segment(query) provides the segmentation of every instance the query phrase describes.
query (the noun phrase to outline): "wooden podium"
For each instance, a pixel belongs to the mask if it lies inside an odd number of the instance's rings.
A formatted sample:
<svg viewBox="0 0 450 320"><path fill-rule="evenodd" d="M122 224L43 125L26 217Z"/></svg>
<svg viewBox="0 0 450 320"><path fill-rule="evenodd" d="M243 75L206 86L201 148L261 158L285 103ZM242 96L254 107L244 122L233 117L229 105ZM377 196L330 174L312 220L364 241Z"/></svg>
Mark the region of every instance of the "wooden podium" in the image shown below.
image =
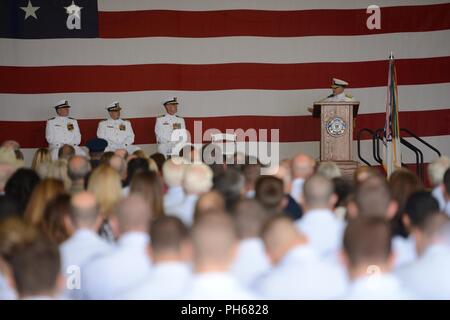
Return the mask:
<svg viewBox="0 0 450 320"><path fill-rule="evenodd" d="M314 103L313 112L313 117L320 118L321 122L320 161L332 161L336 163L340 169L344 177L351 178L354 172L358 166L358 162L353 160L352 146L353 144L353 129L354 119L357 115L360 102L354 101L349 102L318 102Z"/></svg>

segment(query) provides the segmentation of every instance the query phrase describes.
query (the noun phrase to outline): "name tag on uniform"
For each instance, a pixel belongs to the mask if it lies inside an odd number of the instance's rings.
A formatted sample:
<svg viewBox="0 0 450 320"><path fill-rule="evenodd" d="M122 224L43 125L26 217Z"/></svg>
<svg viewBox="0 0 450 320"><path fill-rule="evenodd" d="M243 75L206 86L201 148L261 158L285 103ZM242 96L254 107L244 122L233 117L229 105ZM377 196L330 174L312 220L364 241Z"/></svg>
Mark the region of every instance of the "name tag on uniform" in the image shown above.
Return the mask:
<svg viewBox="0 0 450 320"><path fill-rule="evenodd" d="M70 131L74 130L74 127L72 123L68 123L67 125L67 129Z"/></svg>
<svg viewBox="0 0 450 320"><path fill-rule="evenodd" d="M119 127L119 130L124 131L125 131L126 128L125 125L121 124Z"/></svg>
<svg viewBox="0 0 450 320"><path fill-rule="evenodd" d="M174 123L173 126L174 131L176 129L181 129L181 124L179 123Z"/></svg>
<svg viewBox="0 0 450 320"><path fill-rule="evenodd" d="M169 125L169 123L168 122L164 122L163 125Z"/></svg>
<svg viewBox="0 0 450 320"><path fill-rule="evenodd" d="M112 126L107 126L107 128L115 128Z"/></svg>

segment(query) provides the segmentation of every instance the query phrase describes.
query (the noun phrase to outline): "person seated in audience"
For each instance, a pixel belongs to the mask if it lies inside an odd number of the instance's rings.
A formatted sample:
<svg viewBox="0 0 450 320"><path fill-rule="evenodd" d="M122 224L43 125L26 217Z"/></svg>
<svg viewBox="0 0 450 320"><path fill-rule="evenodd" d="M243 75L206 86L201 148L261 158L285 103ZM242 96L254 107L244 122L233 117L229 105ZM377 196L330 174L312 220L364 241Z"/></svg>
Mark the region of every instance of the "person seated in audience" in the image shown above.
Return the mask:
<svg viewBox="0 0 450 320"><path fill-rule="evenodd" d="M43 232L50 240L59 245L70 237L70 233L65 222L69 214L70 202L70 195L66 193L62 193L55 196L54 198L47 202L43 215L41 225L41 229Z"/></svg>
<svg viewBox="0 0 450 320"><path fill-rule="evenodd" d="M108 164L110 163L110 159L115 155L115 152L111 151L105 151L102 155L100 159L100 164Z"/></svg>
<svg viewBox="0 0 450 320"><path fill-rule="evenodd" d="M446 170L450 168L450 158L446 156L441 156L430 163L427 168L428 176L430 182L433 189L432 193L439 203L440 209L444 211L445 203L444 195L442 187L443 183L443 178Z"/></svg>
<svg viewBox="0 0 450 320"><path fill-rule="evenodd" d="M159 173L162 174L162 168L166 160L165 156L161 153L158 152L153 154L150 157L150 159L154 160L157 166L158 170Z"/></svg>
<svg viewBox="0 0 450 320"><path fill-rule="evenodd" d="M0 163L0 194L1 196L5 195L5 188L6 184L10 177L14 174L15 170L15 168L11 165L7 163Z"/></svg>
<svg viewBox="0 0 450 320"><path fill-rule="evenodd" d="M134 175L130 187L130 194L135 194L140 195L147 200L151 209L153 220L161 216L165 215L163 204L163 183L161 178L156 172L150 171L146 171L144 172L140 172Z"/></svg>
<svg viewBox="0 0 450 320"><path fill-rule="evenodd" d="M124 186L126 181L127 175L127 162L121 157L117 155L111 155L113 156L109 159L108 164L114 169L115 169L120 176L122 184L122 186Z"/></svg>
<svg viewBox="0 0 450 320"><path fill-rule="evenodd" d="M129 156L127 149L121 148L114 150L114 155L116 155L120 157L125 160L127 160ZM138 149L133 152L134 155L135 153L139 154L141 154L137 152L141 151L143 152L142 150ZM148 158L144 156L143 158Z"/></svg>
<svg viewBox="0 0 450 320"><path fill-rule="evenodd" d="M152 213L147 201L140 196L136 195L132 195L121 200L116 206L115 214L110 219L112 225L120 234L116 249L111 253L93 260L85 265L84 272L81 283L84 298L91 299L114 299L121 295L124 291L143 282L149 275L151 271L151 260L148 255L147 251L150 240L149 233L149 229Z"/></svg>
<svg viewBox="0 0 450 320"><path fill-rule="evenodd" d="M191 233L191 238L193 249L193 263L194 273L186 291L180 297L181 299L192 300L237 300L256 299L255 295L243 287L230 273L230 269L236 255L237 238L234 226L231 218L224 212L218 212L202 216L193 227Z"/></svg>
<svg viewBox="0 0 450 320"><path fill-rule="evenodd" d="M192 226L193 221L195 206L199 196L209 191L213 185L213 174L210 168L206 165L202 163L197 164L192 164L187 167L183 179L182 185L186 196L183 202L166 214L175 216L179 218L188 226Z"/></svg>
<svg viewBox="0 0 450 320"><path fill-rule="evenodd" d="M336 163L329 161L323 161L318 165L316 173L324 176L332 180L332 179L342 177L342 174L339 168Z"/></svg>
<svg viewBox="0 0 450 320"><path fill-rule="evenodd" d="M5 195L10 199L15 202L17 207L18 213L23 214L27 206L32 193L35 187L40 181L40 179L36 172L30 169L25 168L21 168L16 171L10 178L7 182L5 186Z"/></svg>
<svg viewBox="0 0 450 320"><path fill-rule="evenodd" d="M99 165L92 173L89 178L87 190L93 193L95 196L99 205L100 214L103 218L103 222L100 228L99 233L104 239L113 244L118 235L112 227L109 220L122 196L122 188L119 174L112 168L108 165Z"/></svg>
<svg viewBox="0 0 450 320"><path fill-rule="evenodd" d="M99 211L99 207L95 197L91 192L81 191L74 195L70 201L70 206L69 213L64 222L71 234L70 238L60 244L59 248L61 256L61 269L63 274L70 280L73 273L79 271L82 276L84 273L84 266L98 257L112 253L114 247L99 236L98 231L102 222L102 218ZM80 299L83 297L79 279L74 279L76 280L70 283L71 287L66 287L65 296L72 299Z"/></svg>
<svg viewBox="0 0 450 320"><path fill-rule="evenodd" d="M238 203L233 213L233 217L235 222L237 234L239 239L239 243L236 257L231 269L234 276L244 285L250 288L257 278L269 270L270 266L270 262L265 253L264 244L260 236L263 224L267 221L268 216L264 209L256 200L250 199L245 199Z"/></svg>
<svg viewBox="0 0 450 320"><path fill-rule="evenodd" d="M348 291L342 298L354 300L400 300L413 298L409 292L404 288L400 282L392 273L393 263L395 258L391 249L391 227L388 221L382 218L370 217L360 217L349 221L344 234L343 247L341 258L347 270L351 283Z"/></svg>
<svg viewBox="0 0 450 320"><path fill-rule="evenodd" d="M192 251L188 230L178 218L161 216L154 221L151 226L151 243L149 249L149 253L153 264L151 273L148 278L119 297L121 299L141 300L172 299L179 297L186 289L192 273L191 267Z"/></svg>
<svg viewBox="0 0 450 320"><path fill-rule="evenodd" d="M173 157L165 161L162 168L162 175L165 185L167 186L167 190L164 196L164 208L165 212L170 212L174 208L182 203L185 197L182 185L183 176L186 168L185 162L183 158L177 157Z"/></svg>
<svg viewBox="0 0 450 320"><path fill-rule="evenodd" d="M416 240L416 247L419 258L414 262L399 269L397 272L398 277L411 292L419 299L443 299L448 300L450 296L450 249L448 240L450 235L450 219L443 213L437 211L424 217L415 228L414 232Z"/></svg>
<svg viewBox="0 0 450 320"><path fill-rule="evenodd" d="M354 185L356 186L369 178L376 176L380 177L382 176L381 172L373 167L365 166L360 166L354 171L353 178Z"/></svg>
<svg viewBox="0 0 450 320"><path fill-rule="evenodd" d="M345 224L337 217L333 211L337 200L337 196L334 192L334 186L331 180L321 175L314 175L305 181L303 188L303 195L301 200L304 210L304 214L301 219L296 221L297 229L308 238L311 245L322 257L328 257L332 259L336 258L342 243L342 236Z"/></svg>
<svg viewBox="0 0 450 320"><path fill-rule="evenodd" d="M354 194L354 190L352 182L347 179L341 177L337 177L332 179L334 187L334 192L337 196L337 201L335 205L334 211L336 215L339 219L344 220L347 218L347 207Z"/></svg>
<svg viewBox="0 0 450 320"><path fill-rule="evenodd" d="M218 175L213 178L213 182L214 184L213 189L221 193L225 201L225 208L228 212L234 210L234 206L245 196L245 181L244 177L241 172L234 168L229 167L226 171Z"/></svg>
<svg viewBox="0 0 450 320"><path fill-rule="evenodd" d="M284 194L283 185L283 181L275 176L261 176L256 183L255 192L255 198L262 206L268 214L273 214L281 210L286 206L288 201Z"/></svg>
<svg viewBox="0 0 450 320"><path fill-rule="evenodd" d="M61 146L58 151L58 159L61 160L66 160L66 161L71 157L75 155L75 149L73 146L66 144L65 144Z"/></svg>
<svg viewBox="0 0 450 320"><path fill-rule="evenodd" d="M316 164L314 159L312 159L309 155L303 154L298 154L292 159L291 164L292 179L291 194L292 198L300 204L300 199L303 192L303 185L306 179L310 178L314 173Z"/></svg>
<svg viewBox="0 0 450 320"><path fill-rule="evenodd" d="M261 165L257 159L252 157L247 157L245 165L243 163L241 170L244 177L245 183L244 190L246 198L253 198L255 195L255 187L257 179L261 176Z"/></svg>
<svg viewBox="0 0 450 320"><path fill-rule="evenodd" d="M335 299L342 295L346 289L346 276L343 269L323 262L315 250L309 245L306 237L298 231L292 219L281 214L269 218L262 231L262 236L267 254L274 269L268 271L265 275L257 279L255 288L264 298L273 299Z"/></svg>
<svg viewBox="0 0 450 320"><path fill-rule="evenodd" d="M194 218L194 225L202 215L206 215L212 212L221 211L225 211L225 200L222 195L222 194L215 190L212 190L201 195L198 199L195 207Z"/></svg>
<svg viewBox="0 0 450 320"><path fill-rule="evenodd" d="M60 256L57 245L51 241L41 233L37 232L35 237L26 241L18 246L11 254L10 261L15 286L19 299L30 300L42 300L57 299L64 285L64 281L60 271L61 264L60 261Z"/></svg>
<svg viewBox="0 0 450 320"><path fill-rule="evenodd" d="M50 152L48 148L38 148L34 154L31 166L31 169L36 170L39 164L44 163L48 163L52 161Z"/></svg>
<svg viewBox="0 0 450 320"><path fill-rule="evenodd" d="M68 160L67 174L71 181L71 186L68 192L73 195L77 193L85 190L85 186L87 178L91 170L91 165L89 161L86 157L82 156L73 156Z"/></svg>
<svg viewBox="0 0 450 320"><path fill-rule="evenodd" d="M104 139L100 138L93 138L89 140L88 140L86 144L87 149L88 147L89 153L90 163L93 171L96 167L100 165L100 162L103 155L107 146L108 146L108 142Z"/></svg>

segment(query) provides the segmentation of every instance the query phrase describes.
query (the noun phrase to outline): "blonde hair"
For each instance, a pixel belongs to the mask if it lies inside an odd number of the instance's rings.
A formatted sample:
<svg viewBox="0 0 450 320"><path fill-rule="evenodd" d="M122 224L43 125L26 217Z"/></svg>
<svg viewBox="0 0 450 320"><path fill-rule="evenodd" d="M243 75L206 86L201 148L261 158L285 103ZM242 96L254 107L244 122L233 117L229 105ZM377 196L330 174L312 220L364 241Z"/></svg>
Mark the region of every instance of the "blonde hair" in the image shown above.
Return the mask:
<svg viewBox="0 0 450 320"><path fill-rule="evenodd" d="M49 163L53 160L51 158L51 154L48 149L49 148L39 148L34 154L34 156L32 162L31 169L36 170L39 164L44 163Z"/></svg>
<svg viewBox="0 0 450 320"><path fill-rule="evenodd" d="M116 205L122 197L122 193L121 180L119 174L113 168L106 164L102 164L95 169L89 179L87 190L94 194L99 204L100 210L100 214L107 218L111 215Z"/></svg>
<svg viewBox="0 0 450 320"><path fill-rule="evenodd" d="M427 169L429 178L433 186L436 186L442 183L444 175L447 169L450 168L450 159L446 156L441 156L430 163Z"/></svg>
<svg viewBox="0 0 450 320"><path fill-rule="evenodd" d="M148 159L148 157L143 150L139 149L135 151L131 154L137 156L139 158L143 158Z"/></svg>
<svg viewBox="0 0 450 320"><path fill-rule="evenodd" d="M61 180L64 184L65 190L69 190L71 186L71 181L68 175L68 165L66 160L58 160L51 162L48 168L46 178L53 178Z"/></svg>
<svg viewBox="0 0 450 320"><path fill-rule="evenodd" d="M169 187L181 186L185 169L186 168L183 162L183 158L172 158L165 161L162 168L162 174L165 184Z"/></svg>
<svg viewBox="0 0 450 320"><path fill-rule="evenodd" d="M63 182L61 180L50 178L48 178L41 181L34 189L29 200L26 208L24 214L25 221L35 226L41 226L43 219L44 211L49 201L53 200L57 195L65 193Z"/></svg>

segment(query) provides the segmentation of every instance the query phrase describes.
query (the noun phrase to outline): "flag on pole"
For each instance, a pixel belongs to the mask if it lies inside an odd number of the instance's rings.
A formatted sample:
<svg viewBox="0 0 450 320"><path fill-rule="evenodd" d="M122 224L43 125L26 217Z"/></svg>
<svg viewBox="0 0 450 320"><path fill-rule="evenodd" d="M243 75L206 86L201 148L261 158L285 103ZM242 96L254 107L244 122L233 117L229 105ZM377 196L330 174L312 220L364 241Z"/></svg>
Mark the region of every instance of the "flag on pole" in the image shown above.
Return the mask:
<svg viewBox="0 0 450 320"><path fill-rule="evenodd" d="M398 112L399 108L398 101L397 78L394 57L392 51L389 58L389 65L388 80L387 93L386 114L384 135L385 153L384 163L383 164L388 177L397 169L401 167L400 133Z"/></svg>

